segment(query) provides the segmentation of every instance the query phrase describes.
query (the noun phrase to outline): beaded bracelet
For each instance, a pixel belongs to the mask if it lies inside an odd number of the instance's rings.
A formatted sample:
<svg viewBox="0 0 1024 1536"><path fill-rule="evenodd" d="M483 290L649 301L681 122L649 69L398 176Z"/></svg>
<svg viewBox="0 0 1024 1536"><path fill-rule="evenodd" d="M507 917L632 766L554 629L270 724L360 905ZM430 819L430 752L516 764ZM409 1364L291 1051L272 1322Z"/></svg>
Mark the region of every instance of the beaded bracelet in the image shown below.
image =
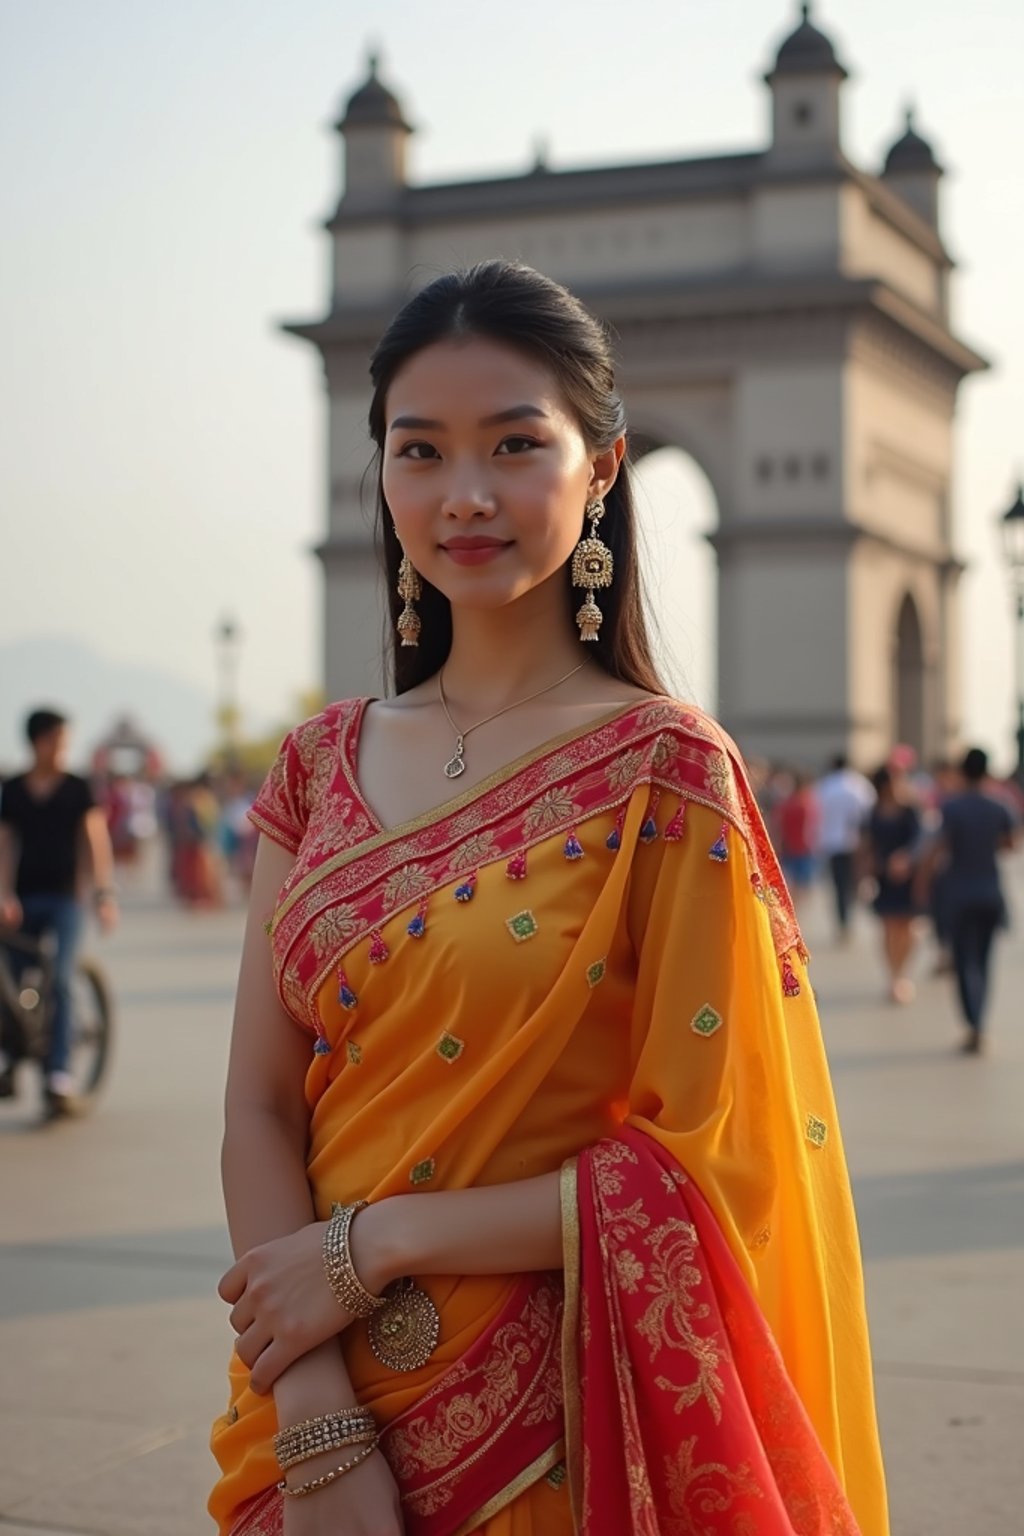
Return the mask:
<svg viewBox="0 0 1024 1536"><path fill-rule="evenodd" d="M309 1431L318 1431L322 1428L329 1428L362 1420L370 1416L370 1411L359 1404L323 1413L284 1427L277 1432L274 1438L275 1449L290 1437Z"/></svg>
<svg viewBox="0 0 1024 1536"><path fill-rule="evenodd" d="M320 1476L296 1487L290 1487L283 1478L277 1485L278 1490L284 1497L300 1498L316 1492L330 1485L357 1467L375 1451L377 1443L375 1438L373 1443L367 1445L357 1456Z"/></svg>
<svg viewBox="0 0 1024 1536"><path fill-rule="evenodd" d="M355 1319L364 1319L386 1304L386 1298L373 1295L359 1280L350 1254L350 1231L355 1215L367 1206L365 1201L348 1206L333 1204L332 1214L325 1231L323 1243L323 1259L326 1274L333 1293L340 1306Z"/></svg>
<svg viewBox="0 0 1024 1536"><path fill-rule="evenodd" d="M294 1465L330 1451L339 1450L355 1444L363 1444L377 1435L377 1428L372 1415L366 1414L361 1419L341 1420L311 1429L305 1428L291 1429L274 1437L274 1450L282 1472Z"/></svg>

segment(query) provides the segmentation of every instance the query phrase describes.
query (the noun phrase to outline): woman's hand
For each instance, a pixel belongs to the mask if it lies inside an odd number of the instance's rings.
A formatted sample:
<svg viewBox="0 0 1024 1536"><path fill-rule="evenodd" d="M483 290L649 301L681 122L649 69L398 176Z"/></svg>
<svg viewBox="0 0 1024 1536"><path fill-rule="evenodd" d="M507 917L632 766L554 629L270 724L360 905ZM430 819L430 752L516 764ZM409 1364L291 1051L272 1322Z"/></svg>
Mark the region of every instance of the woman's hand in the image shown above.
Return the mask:
<svg viewBox="0 0 1024 1536"><path fill-rule="evenodd" d="M222 1299L234 1305L229 1320L238 1337L235 1351L250 1370L252 1391L267 1395L283 1372L309 1351L345 1329L353 1319L337 1302L326 1276L321 1252L326 1223L317 1222L253 1249L236 1262L223 1277L217 1289Z"/></svg>
<svg viewBox="0 0 1024 1536"><path fill-rule="evenodd" d="M908 849L896 849L889 858L886 869L887 876L895 882L906 882L911 876L914 869L914 860Z"/></svg>
<svg viewBox="0 0 1024 1536"><path fill-rule="evenodd" d="M382 1453L376 1450L366 1461L331 1485L304 1498L284 1500L283 1536L403 1536L404 1528L396 1483ZM296 1485L332 1469L355 1453L355 1447L347 1451L331 1453L291 1469L287 1480Z"/></svg>

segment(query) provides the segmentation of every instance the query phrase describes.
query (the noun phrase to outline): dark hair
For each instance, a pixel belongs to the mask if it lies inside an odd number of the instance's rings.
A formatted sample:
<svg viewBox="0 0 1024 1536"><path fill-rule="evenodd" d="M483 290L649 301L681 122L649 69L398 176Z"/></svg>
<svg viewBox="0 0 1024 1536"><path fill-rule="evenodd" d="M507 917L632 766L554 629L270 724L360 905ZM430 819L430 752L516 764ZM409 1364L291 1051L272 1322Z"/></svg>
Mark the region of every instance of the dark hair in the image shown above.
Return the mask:
<svg viewBox="0 0 1024 1536"><path fill-rule="evenodd" d="M976 784L982 782L988 775L988 754L981 748L971 748L966 754L961 765L961 771L965 779L970 783Z"/></svg>
<svg viewBox="0 0 1024 1536"><path fill-rule="evenodd" d="M841 753L834 755L830 762L830 767L833 772L838 772L844 770L848 767L848 759L846 755Z"/></svg>
<svg viewBox="0 0 1024 1536"><path fill-rule="evenodd" d="M871 782L878 796L893 787L893 776L891 771L885 764L875 770L871 777Z"/></svg>
<svg viewBox="0 0 1024 1536"><path fill-rule="evenodd" d="M625 410L616 390L609 340L603 327L568 290L524 264L493 260L439 277L410 299L391 323L372 356L370 369L374 392L369 413L370 432L376 444L378 543L384 567L391 623L388 632L392 680L399 694L437 673L451 651L452 627L450 601L426 579L418 606L423 626L417 648L396 645L395 625L403 604L396 593L401 550L384 496L382 481L386 394L398 370L412 355L437 342L452 338L485 337L525 353L551 370L591 452L608 449L626 429ZM612 587L601 594L603 623L590 655L611 675L654 693L664 692L652 654L642 603L637 553L636 515L629 471L624 461L607 498L599 532L614 557L615 577ZM573 614L583 598L574 594L568 562L565 575L566 600Z"/></svg>
<svg viewBox="0 0 1024 1536"><path fill-rule="evenodd" d="M25 733L28 740L33 745L59 728L66 726L68 722L65 716L54 710L44 708L33 711L28 717L25 724Z"/></svg>

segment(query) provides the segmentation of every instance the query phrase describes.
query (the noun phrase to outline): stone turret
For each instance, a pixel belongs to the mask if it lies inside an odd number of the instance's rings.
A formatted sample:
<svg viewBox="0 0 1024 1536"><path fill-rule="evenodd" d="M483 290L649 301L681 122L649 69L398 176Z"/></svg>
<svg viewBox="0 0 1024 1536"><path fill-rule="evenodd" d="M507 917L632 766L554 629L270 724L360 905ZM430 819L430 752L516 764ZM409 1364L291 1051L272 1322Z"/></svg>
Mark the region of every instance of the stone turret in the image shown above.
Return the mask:
<svg viewBox="0 0 1024 1536"><path fill-rule="evenodd" d="M378 74L379 60L375 54L368 59L368 77L349 99L342 116L335 126L344 140L344 201L346 205L388 201L406 184L406 155L408 138L413 131L398 99L381 81Z"/></svg>
<svg viewBox="0 0 1024 1536"><path fill-rule="evenodd" d="M915 130L913 108L907 108L904 133L890 148L886 157L882 174L883 181L897 193L933 226L937 228L939 221L939 183L944 173L929 142Z"/></svg>
<svg viewBox="0 0 1024 1536"><path fill-rule="evenodd" d="M788 161L823 159L841 148L841 88L849 74L839 61L832 41L811 22L811 6L804 3L801 7L801 23L780 45L773 68L764 78L772 93L772 124L771 157Z"/></svg>

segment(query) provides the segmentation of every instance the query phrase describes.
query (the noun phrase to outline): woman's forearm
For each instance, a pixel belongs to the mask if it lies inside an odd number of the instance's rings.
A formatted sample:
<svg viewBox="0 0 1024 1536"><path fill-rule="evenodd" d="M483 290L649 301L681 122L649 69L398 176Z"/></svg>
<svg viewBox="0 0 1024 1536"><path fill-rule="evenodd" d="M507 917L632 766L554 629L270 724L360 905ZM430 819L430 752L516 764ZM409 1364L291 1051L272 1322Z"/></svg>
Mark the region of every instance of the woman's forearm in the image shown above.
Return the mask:
<svg viewBox="0 0 1024 1536"><path fill-rule="evenodd" d="M371 1289L379 1289L397 1277L409 1274L510 1274L562 1268L563 1259L559 1173L554 1173L514 1183L464 1190L391 1197L362 1211L352 1227L352 1255L357 1269Z"/></svg>
<svg viewBox="0 0 1024 1536"><path fill-rule="evenodd" d="M305 1169L306 1133L296 1120L293 1124L264 1107L248 1106L230 1112L222 1145L221 1165L226 1214L233 1249L236 1259L261 1244L286 1235L317 1219Z"/></svg>
<svg viewBox="0 0 1024 1536"><path fill-rule="evenodd" d="M230 1115L222 1146L222 1176L230 1236L236 1257L312 1223L316 1217L305 1168L305 1132L298 1123L292 1124L263 1108L247 1107ZM279 1420L283 1425L356 1403L337 1337L333 1338L304 1355L279 1377L272 1390Z"/></svg>

